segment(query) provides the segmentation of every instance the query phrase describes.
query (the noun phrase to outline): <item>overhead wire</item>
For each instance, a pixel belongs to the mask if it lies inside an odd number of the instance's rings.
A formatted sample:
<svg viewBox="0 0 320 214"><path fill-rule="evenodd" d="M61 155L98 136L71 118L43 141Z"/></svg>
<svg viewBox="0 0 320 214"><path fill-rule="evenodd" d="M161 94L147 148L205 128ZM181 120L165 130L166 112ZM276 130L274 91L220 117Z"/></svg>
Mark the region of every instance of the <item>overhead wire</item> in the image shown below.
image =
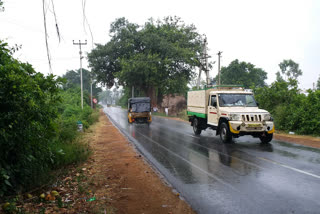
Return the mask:
<svg viewBox="0 0 320 214"><path fill-rule="evenodd" d="M48 40L47 26L46 19L46 13L45 4L45 0L41 1L43 2L43 12L44 22L45 36L45 40L47 53L47 57L49 65L49 70L52 75L53 72L52 71L51 58L49 49Z"/></svg>
<svg viewBox="0 0 320 214"><path fill-rule="evenodd" d="M56 15L54 5L53 0L51 0L53 12L55 20L55 24L58 38L59 38L59 42L60 44L61 40L59 29Z"/></svg>
<svg viewBox="0 0 320 214"><path fill-rule="evenodd" d="M88 26L91 37L91 41L92 49L94 48L94 41L93 34L91 28L91 27L86 16L85 10L86 6L86 0L82 0L82 4L83 16L83 25L85 33L87 34L86 31L85 24L87 24L87 26Z"/></svg>

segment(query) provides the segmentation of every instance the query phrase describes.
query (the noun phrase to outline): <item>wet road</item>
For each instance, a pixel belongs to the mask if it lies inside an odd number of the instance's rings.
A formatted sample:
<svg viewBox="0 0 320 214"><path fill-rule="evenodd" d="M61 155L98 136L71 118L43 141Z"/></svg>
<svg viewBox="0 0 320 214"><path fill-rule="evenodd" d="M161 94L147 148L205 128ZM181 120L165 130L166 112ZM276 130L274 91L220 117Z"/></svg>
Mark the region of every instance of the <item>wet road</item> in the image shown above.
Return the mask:
<svg viewBox="0 0 320 214"><path fill-rule="evenodd" d="M193 135L192 127L186 123L158 117L153 117L152 125L140 124L127 124L127 112L119 108L108 108L103 109L119 128L123 132L129 137L140 151L161 173L168 181L188 202L198 213L277 213L320 213L320 150L273 140L270 145L261 146L258 139L250 137L241 137L235 140L235 144L224 145L220 142L219 138L215 136L215 132L210 130L204 131L199 138Z"/></svg>

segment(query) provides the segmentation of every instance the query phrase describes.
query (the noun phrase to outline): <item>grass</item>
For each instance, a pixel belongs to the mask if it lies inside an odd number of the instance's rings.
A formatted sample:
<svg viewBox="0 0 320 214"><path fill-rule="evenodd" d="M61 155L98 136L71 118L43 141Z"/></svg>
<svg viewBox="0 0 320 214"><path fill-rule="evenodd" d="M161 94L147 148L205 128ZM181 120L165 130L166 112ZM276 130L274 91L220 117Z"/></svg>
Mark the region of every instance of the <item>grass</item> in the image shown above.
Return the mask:
<svg viewBox="0 0 320 214"><path fill-rule="evenodd" d="M177 114L177 116L168 115L168 116L164 113L160 112L152 112L152 115L157 116L166 117L172 117L179 118L183 120L188 121L187 110L185 109L183 110Z"/></svg>

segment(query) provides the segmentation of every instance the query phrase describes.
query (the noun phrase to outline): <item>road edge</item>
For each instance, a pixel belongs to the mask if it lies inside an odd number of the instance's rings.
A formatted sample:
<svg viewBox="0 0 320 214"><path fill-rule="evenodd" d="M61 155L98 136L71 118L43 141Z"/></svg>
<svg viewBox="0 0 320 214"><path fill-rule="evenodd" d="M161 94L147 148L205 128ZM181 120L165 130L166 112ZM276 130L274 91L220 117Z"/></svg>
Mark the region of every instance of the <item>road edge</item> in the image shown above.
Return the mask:
<svg viewBox="0 0 320 214"><path fill-rule="evenodd" d="M139 145L139 143L133 143L138 141L124 131L118 126L116 122L108 113L104 111L104 107L103 109L103 113L107 116L109 120L113 125L113 126L117 128L120 133L126 138L132 147L137 153L138 154L140 154L143 160L155 173L163 183L163 184L167 186L171 189L174 194L178 194L180 199L181 200L185 201L192 209L192 210L196 211L191 205L189 201L179 193L179 191L171 184L166 176L162 174L160 169L152 163L153 162L146 157L145 157L144 153L150 154L142 147L137 145ZM147 155L150 156L148 157L153 159L151 155Z"/></svg>

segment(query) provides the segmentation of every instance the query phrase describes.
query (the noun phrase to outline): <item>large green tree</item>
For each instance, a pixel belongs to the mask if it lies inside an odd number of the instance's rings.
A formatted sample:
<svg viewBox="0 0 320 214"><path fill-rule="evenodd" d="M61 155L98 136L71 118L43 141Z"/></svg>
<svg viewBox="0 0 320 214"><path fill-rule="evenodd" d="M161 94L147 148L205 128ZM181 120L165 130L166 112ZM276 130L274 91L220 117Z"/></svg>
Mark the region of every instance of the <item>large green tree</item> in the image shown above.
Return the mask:
<svg viewBox="0 0 320 214"><path fill-rule="evenodd" d="M111 24L110 34L111 38L110 42L104 45L98 45L92 52L88 54L89 64L93 72L97 75L97 79L109 87L112 87L116 82L120 85L130 88L133 86L140 91L143 91L146 96L150 96L154 103L158 97L166 93L182 93L187 90L187 84L194 75L194 68L200 65L198 58L201 52L201 36L197 33L196 28L192 25L186 25L180 18L174 17L168 17L163 20L155 21L151 19L142 26L128 22L125 18L120 18Z"/></svg>
<svg viewBox="0 0 320 214"><path fill-rule="evenodd" d="M256 68L253 64L245 62L241 62L237 59L233 61L226 67L222 67L221 70L221 74L220 78L221 84L236 84L245 85L243 86L247 88L254 87L261 87L266 85L265 81L267 78L267 73L263 70L260 68ZM218 79L218 76L215 78Z"/></svg>
<svg viewBox="0 0 320 214"><path fill-rule="evenodd" d="M75 87L80 87L80 69L76 70L71 70L66 72L62 77L66 79L67 80L65 84L63 84L63 88L66 89L72 88ZM82 69L83 81L83 89L90 93L91 89L91 74L88 70L84 69ZM98 88L97 83L93 78L92 91L94 97L98 96L98 92L99 94L102 90L101 87L99 87Z"/></svg>
<svg viewBox="0 0 320 214"><path fill-rule="evenodd" d="M299 64L290 59L288 60L283 60L279 65L280 71L279 71L276 73L277 77L277 81L286 81L288 82L293 80L297 81L297 78L302 75L302 72L300 68L299 69Z"/></svg>

